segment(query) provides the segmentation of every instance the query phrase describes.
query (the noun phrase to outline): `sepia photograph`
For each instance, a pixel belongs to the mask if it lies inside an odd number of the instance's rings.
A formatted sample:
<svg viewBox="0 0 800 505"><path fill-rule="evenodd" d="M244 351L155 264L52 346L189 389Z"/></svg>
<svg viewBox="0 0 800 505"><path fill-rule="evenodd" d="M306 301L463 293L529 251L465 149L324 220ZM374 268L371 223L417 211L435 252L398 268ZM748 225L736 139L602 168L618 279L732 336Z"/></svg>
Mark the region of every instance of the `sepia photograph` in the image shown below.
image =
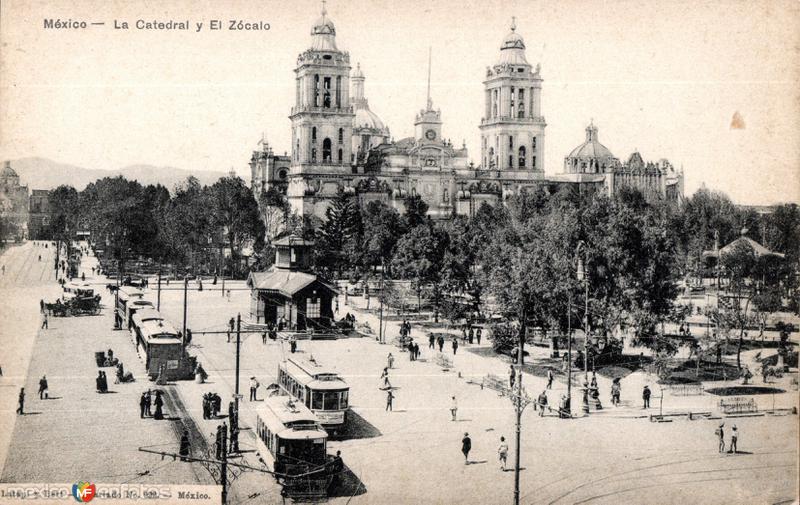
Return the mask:
<svg viewBox="0 0 800 505"><path fill-rule="evenodd" d="M0 504L34 504L379 505L798 505L799 501L800 189L800 4L795 0L294 0L1 0L0 16Z"/></svg>

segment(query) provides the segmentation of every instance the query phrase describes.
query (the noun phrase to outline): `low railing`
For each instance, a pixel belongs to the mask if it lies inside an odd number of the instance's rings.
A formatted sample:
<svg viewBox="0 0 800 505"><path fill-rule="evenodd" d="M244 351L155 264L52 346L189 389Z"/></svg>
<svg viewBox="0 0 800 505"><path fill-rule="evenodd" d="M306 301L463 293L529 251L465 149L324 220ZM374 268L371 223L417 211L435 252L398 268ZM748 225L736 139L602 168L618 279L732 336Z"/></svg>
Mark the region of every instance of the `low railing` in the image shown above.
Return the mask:
<svg viewBox="0 0 800 505"><path fill-rule="evenodd" d="M721 399L719 402L719 409L725 414L737 414L752 413L759 412L755 401L753 398L739 397L733 397L731 398Z"/></svg>

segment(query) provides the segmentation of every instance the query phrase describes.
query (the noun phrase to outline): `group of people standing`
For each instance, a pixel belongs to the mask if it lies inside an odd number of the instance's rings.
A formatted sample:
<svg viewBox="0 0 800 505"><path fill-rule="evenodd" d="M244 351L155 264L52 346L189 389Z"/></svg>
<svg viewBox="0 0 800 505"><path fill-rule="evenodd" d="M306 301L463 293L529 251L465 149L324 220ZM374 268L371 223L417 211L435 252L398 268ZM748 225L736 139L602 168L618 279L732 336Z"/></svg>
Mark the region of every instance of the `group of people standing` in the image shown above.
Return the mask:
<svg viewBox="0 0 800 505"><path fill-rule="evenodd" d="M154 392L147 390L140 395L140 418L153 417L153 419L160 420L164 418L163 411L163 407L164 403L161 390L157 390ZM151 407L155 405L155 412L151 414Z"/></svg>

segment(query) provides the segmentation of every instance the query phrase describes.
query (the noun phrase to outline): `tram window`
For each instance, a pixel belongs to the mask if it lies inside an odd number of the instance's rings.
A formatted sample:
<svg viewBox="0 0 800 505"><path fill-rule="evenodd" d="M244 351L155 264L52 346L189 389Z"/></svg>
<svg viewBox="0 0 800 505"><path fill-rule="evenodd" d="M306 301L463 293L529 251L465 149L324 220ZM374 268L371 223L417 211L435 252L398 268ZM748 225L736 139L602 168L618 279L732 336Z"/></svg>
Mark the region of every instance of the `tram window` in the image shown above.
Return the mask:
<svg viewBox="0 0 800 505"><path fill-rule="evenodd" d="M341 409L345 409L348 408L349 392L347 391L343 391L341 392L340 407Z"/></svg>
<svg viewBox="0 0 800 505"><path fill-rule="evenodd" d="M312 407L310 407L314 410L319 410L323 409L323 393L321 392L313 392L312 403Z"/></svg>
<svg viewBox="0 0 800 505"><path fill-rule="evenodd" d="M339 392L329 392L325 393L324 402L324 410L337 410L339 406Z"/></svg>

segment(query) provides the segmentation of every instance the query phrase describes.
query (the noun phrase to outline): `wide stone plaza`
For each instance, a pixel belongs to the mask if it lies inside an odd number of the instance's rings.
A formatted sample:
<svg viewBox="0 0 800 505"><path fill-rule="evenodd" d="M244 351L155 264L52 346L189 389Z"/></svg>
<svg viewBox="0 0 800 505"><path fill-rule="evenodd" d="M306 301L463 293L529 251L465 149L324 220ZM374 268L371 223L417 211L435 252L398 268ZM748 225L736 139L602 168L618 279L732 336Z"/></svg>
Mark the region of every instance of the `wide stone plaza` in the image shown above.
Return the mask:
<svg viewBox="0 0 800 505"><path fill-rule="evenodd" d="M226 283L230 296L206 282L202 291L191 281L188 292L188 326L194 333L188 352L196 356L210 376L204 384L181 380L159 387L147 379L128 331L113 330L113 295L105 291L106 277L90 277L95 257L85 256L80 268L103 295L101 315L49 319L49 328L40 330L39 300L57 297L59 289L51 269L54 251L29 243L7 249L1 259L7 268L0 285L5 306L2 312L3 388L0 453L5 457L1 482L65 482L214 484L216 475L205 464L182 462L137 450L142 447L177 453L181 430L189 429L194 455L207 451L220 420L203 420L201 404L204 392L217 392L226 406L235 388L235 337L228 341L225 330L231 317L249 312L250 292L242 281ZM731 417L720 414L717 395L681 396L660 392L655 377L636 371L622 380L621 404L614 408L608 401L610 382L602 376L598 380L604 409L584 416L574 400L573 419L564 420L549 412L541 418L531 404L522 415L520 501L527 504L612 503L671 503L790 503L797 494L797 416L788 412L797 405L797 393L786 377L778 384L786 393L756 396L760 415ZM329 452L341 451L346 470L328 503L466 504L509 503L512 499L515 413L511 400L479 385L487 373L506 377L510 361L493 353L487 338L479 345L461 345L453 357L453 368L446 371L436 364L424 332L412 326L412 335L421 345L421 359L414 362L391 341L399 334L398 323L389 321L386 345L368 337L299 342L297 353L334 367L350 385L350 415L346 432L329 443ZM240 386L245 397L240 408L242 455L233 459L259 467L254 438L255 409L269 393L265 386L275 382L278 363L291 353L282 340L262 342L262 334L242 332ZM281 503L280 488L270 475L234 469L229 490L229 503ZM110 349L136 377L135 383L109 384L110 394L96 394L94 352ZM162 284L161 310L177 329L182 325L183 283ZM165 420L140 419L138 400L143 391L157 387L166 392ZM722 422L739 427L739 454L719 453L714 429ZM363 310L365 299L351 296L346 304L340 300L337 317L349 312L377 329L377 315ZM396 360L389 376L394 387L394 411L388 412L379 377L391 351ZM546 378L524 373L523 386L534 397L546 388ZM510 444L508 471L501 471L496 450L503 435ZM685 415L664 418L671 422L651 422L649 415L661 413L708 412L692 421ZM552 405L566 390L565 375L559 374L548 396ZM641 409L641 385L650 384L654 391L651 409ZM48 376L50 399L39 401L36 386L42 375ZM23 385L27 393L24 416L15 416L17 393ZM257 402L246 401L251 375L260 382ZM464 432L473 439L468 465L460 450ZM451 396L458 398L457 420L450 420ZM145 298L156 304L156 290L151 282ZM534 363L548 351L536 348L528 360Z"/></svg>

